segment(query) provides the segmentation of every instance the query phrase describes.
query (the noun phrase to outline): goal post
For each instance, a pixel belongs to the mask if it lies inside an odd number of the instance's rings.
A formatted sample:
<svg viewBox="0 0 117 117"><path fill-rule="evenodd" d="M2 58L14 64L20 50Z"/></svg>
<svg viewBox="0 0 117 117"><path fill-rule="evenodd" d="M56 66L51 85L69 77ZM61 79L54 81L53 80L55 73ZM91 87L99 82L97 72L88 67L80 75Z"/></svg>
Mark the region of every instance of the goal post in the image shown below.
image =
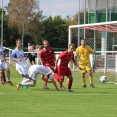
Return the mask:
<svg viewBox="0 0 117 117"><path fill-rule="evenodd" d="M99 76L103 75L107 75L108 79L109 77L109 82L113 83L116 82L117 82L117 77L116 79L117 75L116 76L117 72L117 54L116 56L117 52L116 51L112 51L112 45L111 48L110 47L109 51L101 49L102 45L101 47L100 45L100 48L98 48L99 49L101 50L99 51L96 51L96 63L95 62L96 66L96 73L98 77L97 81L99 80ZM68 45L72 43L72 29L76 28L79 29L86 29L86 32L88 29L90 33L90 30L95 30L96 32L100 32L100 34L102 37L101 33L103 33L103 34L108 32L110 34L110 33L115 36L117 35L115 35L117 32L117 21L112 21L108 22L104 22L98 23L87 24L73 25L69 26L69 30ZM107 44L103 44L104 47L105 45L107 49L109 47L107 47L110 42L109 41L110 41L112 37L110 36L109 40L108 39ZM94 60L92 59L94 59L92 56L91 60L91 64L92 64ZM100 36L100 44L102 43L101 38ZM106 37L106 41L107 39L109 37ZM87 41L87 37L86 35L86 39ZM93 43L96 44L96 43L97 42ZM93 47L95 47L94 44ZM98 50L97 49L96 47L96 50ZM73 68L75 69L74 66ZM99 43L97 44L99 45ZM89 43L88 44L89 46Z"/></svg>
<svg viewBox="0 0 117 117"><path fill-rule="evenodd" d="M108 22L96 23L88 24L74 25L69 26L69 32L68 45L71 43L71 39L72 35L71 37L72 32L71 29L76 28L80 28L84 29L95 30L107 32L117 32L117 21L112 21Z"/></svg>

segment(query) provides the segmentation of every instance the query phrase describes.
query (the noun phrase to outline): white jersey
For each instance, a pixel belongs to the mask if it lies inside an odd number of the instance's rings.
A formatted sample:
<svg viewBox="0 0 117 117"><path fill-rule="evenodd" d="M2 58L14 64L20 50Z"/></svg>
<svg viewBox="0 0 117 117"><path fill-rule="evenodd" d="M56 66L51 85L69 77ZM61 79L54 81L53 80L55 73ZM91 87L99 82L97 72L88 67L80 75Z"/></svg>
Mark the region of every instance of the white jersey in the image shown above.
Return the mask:
<svg viewBox="0 0 117 117"><path fill-rule="evenodd" d="M53 74L54 72L48 67L40 65L32 65L31 67L30 65L29 72L29 77L30 77L34 80L36 81L37 79L37 75L39 74L44 75L46 75L44 76L49 75L49 78L52 79L53 79L53 76L48 74Z"/></svg>
<svg viewBox="0 0 117 117"><path fill-rule="evenodd" d="M0 60L4 57L5 51L6 50L2 47L4 46L0 46Z"/></svg>
<svg viewBox="0 0 117 117"><path fill-rule="evenodd" d="M51 73L52 70L48 67L40 65L31 65L29 69L29 72L33 72L36 71L36 73L44 75L49 75L47 74Z"/></svg>
<svg viewBox="0 0 117 117"><path fill-rule="evenodd" d="M22 74L28 74L28 65L25 59L24 54L24 52L21 48L20 50L16 48L12 51L11 58L18 58L16 59L20 58L23 59L19 62L16 62L16 70L19 70L17 71L21 70L22 72Z"/></svg>

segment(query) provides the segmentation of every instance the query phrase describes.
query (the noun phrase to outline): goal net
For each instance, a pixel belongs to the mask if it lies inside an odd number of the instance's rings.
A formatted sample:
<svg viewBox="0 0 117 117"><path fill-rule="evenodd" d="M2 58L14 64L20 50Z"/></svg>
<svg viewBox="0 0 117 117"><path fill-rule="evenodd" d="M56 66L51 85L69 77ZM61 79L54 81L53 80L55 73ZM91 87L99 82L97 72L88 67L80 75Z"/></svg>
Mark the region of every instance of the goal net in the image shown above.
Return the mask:
<svg viewBox="0 0 117 117"><path fill-rule="evenodd" d="M71 43L73 43L72 37L72 33L73 29L78 29L78 27L81 31L85 29L86 31L86 39L87 45L91 46L91 47L96 49L96 55L94 56L90 56L91 64L92 64L92 68L94 68L94 75L93 73L94 78L94 82L100 82L100 80L99 80L102 75L104 75L108 77L108 83L112 83L117 82L117 63L116 46L114 46L115 48L113 49L113 45L117 45L117 41L116 43L117 37L117 21L111 21L109 22L95 23L89 24L73 25L69 26L69 35L68 46ZM71 66L71 68L73 71L77 71L78 70L74 67L76 66ZM92 35L95 30L96 32L96 33L95 40L93 36L94 35ZM82 37L84 36L80 36L81 37L80 39L84 38ZM113 42L114 39L114 44Z"/></svg>

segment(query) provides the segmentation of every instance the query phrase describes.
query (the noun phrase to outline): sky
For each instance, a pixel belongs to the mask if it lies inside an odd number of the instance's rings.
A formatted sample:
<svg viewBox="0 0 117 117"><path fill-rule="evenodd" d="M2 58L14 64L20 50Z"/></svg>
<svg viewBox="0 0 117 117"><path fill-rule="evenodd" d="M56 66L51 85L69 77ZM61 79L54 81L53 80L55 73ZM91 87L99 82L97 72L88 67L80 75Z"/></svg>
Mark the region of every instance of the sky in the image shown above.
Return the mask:
<svg viewBox="0 0 117 117"><path fill-rule="evenodd" d="M40 11L41 10L43 10L43 15L49 17L47 16L51 16L50 15L54 17L54 16L61 15L61 17L65 18L68 14L70 17L71 17L77 13L78 12L79 0L39 0ZM3 0L3 6L7 6L9 2L9 0ZM0 5L2 8L2 0L0 0Z"/></svg>

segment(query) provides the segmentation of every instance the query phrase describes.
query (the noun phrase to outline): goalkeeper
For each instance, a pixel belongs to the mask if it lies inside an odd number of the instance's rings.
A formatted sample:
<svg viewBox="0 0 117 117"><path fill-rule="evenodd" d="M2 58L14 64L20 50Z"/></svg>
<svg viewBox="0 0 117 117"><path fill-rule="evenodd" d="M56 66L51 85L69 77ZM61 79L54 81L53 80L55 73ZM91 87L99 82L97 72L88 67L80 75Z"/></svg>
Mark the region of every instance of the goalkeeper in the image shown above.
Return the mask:
<svg viewBox="0 0 117 117"><path fill-rule="evenodd" d="M53 83L54 87L55 85L56 90L59 90L57 86L56 82L55 82L53 77L54 73L50 68L42 65L33 65L31 66L30 66L29 71L28 75L29 74L28 78L26 78L21 82L16 85L16 89L17 91L20 87L21 86L30 86L34 87L36 83L38 74L41 74L42 81L43 80L49 83ZM47 81L44 76L48 76L50 80L51 81Z"/></svg>
<svg viewBox="0 0 117 117"><path fill-rule="evenodd" d="M92 71L89 55L92 54L93 54L97 51L93 50L92 49L91 47L86 45L86 43L85 39L82 39L81 42L81 46L79 46L76 50L76 54L78 57L78 59L79 67L82 68L81 73L82 75L83 87L86 88L86 80L85 76L86 72L87 72L89 76L90 86L90 87L94 88L93 81Z"/></svg>

